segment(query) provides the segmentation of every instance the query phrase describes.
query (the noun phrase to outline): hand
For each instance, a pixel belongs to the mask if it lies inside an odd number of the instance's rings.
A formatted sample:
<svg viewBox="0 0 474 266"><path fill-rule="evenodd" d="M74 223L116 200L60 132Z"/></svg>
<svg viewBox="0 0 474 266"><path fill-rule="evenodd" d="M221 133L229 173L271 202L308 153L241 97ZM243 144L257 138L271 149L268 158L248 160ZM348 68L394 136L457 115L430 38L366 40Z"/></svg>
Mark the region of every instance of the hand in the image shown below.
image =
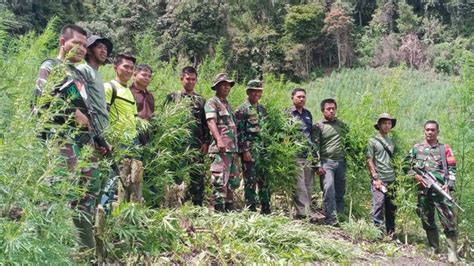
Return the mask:
<svg viewBox="0 0 474 266"><path fill-rule="evenodd" d="M422 188L426 188L427 186L427 185L422 176L418 175L415 175L415 178L418 183L418 185Z"/></svg>
<svg viewBox="0 0 474 266"><path fill-rule="evenodd" d="M449 194L449 186L447 185L443 185L442 188L445 192Z"/></svg>
<svg viewBox="0 0 474 266"><path fill-rule="evenodd" d="M217 139L216 142L217 142L217 146L219 150L219 153L225 153L226 151L225 143L221 140L223 139Z"/></svg>
<svg viewBox="0 0 474 266"><path fill-rule="evenodd" d="M243 161L247 162L251 162L252 161L252 157L250 152L248 151L246 151L244 152L242 158L243 156Z"/></svg>
<svg viewBox="0 0 474 266"><path fill-rule="evenodd" d="M75 114L75 120L77 124L81 127L90 127L89 120L85 114L83 113L78 109L76 109Z"/></svg>
<svg viewBox="0 0 474 266"><path fill-rule="evenodd" d="M200 148L200 152L205 155L206 154L208 153L208 145L209 144L205 143L203 144L202 144Z"/></svg>
<svg viewBox="0 0 474 266"><path fill-rule="evenodd" d="M322 176L326 174L326 172L323 167L319 167L317 170L317 174L320 176Z"/></svg>
<svg viewBox="0 0 474 266"><path fill-rule="evenodd" d="M376 190L381 190L382 186L384 185L382 181L378 179L377 180L373 180L373 185Z"/></svg>
<svg viewBox="0 0 474 266"><path fill-rule="evenodd" d="M105 148L107 147L103 147L96 145L95 147L98 152L103 156L105 156L108 152L112 150L112 145L108 144L106 145L109 147Z"/></svg>

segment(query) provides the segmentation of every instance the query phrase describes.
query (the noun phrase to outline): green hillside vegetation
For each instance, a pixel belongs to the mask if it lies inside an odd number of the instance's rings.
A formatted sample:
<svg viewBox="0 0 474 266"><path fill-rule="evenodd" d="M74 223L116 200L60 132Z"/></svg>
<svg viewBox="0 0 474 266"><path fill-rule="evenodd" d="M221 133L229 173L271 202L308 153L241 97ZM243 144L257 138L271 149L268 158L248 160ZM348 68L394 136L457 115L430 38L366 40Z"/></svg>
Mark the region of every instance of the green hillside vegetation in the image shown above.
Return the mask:
<svg viewBox="0 0 474 266"><path fill-rule="evenodd" d="M288 69L299 69L292 65L285 70L274 70L272 66L283 65L278 59L289 55L272 49L283 45L258 46L252 37L259 36L258 30L276 35L289 42L290 37L275 29L262 29L266 24L253 27L248 40L243 19L229 24L238 26L232 39L220 39L203 31L196 42L203 46L189 47L173 46L174 35L163 35L169 42L155 39L163 32L142 32L130 43L117 42L116 47L129 47L135 51L139 61L151 64L156 71L150 88L157 100L157 116L150 124L157 132L149 148L144 151L147 170L158 190L155 196L146 191L146 205L124 204L117 207L108 218L104 237L109 262L137 263L142 262L171 263L247 263L356 262L414 263L439 261L440 257L424 253L425 237L416 213L416 189L413 180L401 172L402 161L410 146L423 139L422 126L426 119L437 119L441 126L440 140L451 145L457 158L457 189L454 196L467 212L458 214L460 233L460 255L469 262L473 255L471 240L474 236L473 102L474 88L474 57L465 45L469 40L465 23L452 43L436 42L450 57L438 57L430 67L417 69L413 64L398 61L375 69L363 64L360 68L342 68L322 77L322 68L335 68L336 51L320 65L310 61L311 66L293 74ZM45 122L30 114L30 102L38 68L44 58L56 56L57 32L65 18L52 20L41 34L32 32L12 37L12 32L24 33L32 28L22 20L17 21L10 11L3 11L0 21L0 70L2 74L0 85L0 233L0 262L7 264L61 264L86 263L97 259L92 252L80 252L75 239L76 230L72 223L73 210L68 207L70 200L84 193L77 181L78 173L66 171L59 153L57 139L42 144L35 134ZM189 115L182 106L164 107L162 103L166 94L179 88L179 69L191 63L190 58L199 61L199 81L195 90L209 99L213 92L210 87L213 76L223 70L229 70L240 81L231 91L230 101L234 109L245 99L245 80L263 73L265 90L263 100L269 111L268 134L264 135L264 161L274 194L272 202L276 215L260 216L246 211L226 214L216 214L206 208L195 208L187 205L178 209L150 209L152 203L162 204L165 197L164 188L178 177L187 181L190 169L178 165L190 155L182 140L189 133L183 128L189 121ZM350 144L348 163L346 202L349 207L343 216L341 229L312 225L304 221L294 221L289 216L292 188L293 159L298 147L294 143L294 126L286 120L283 110L291 105L290 92L297 85L308 90L308 106L316 120L320 118L319 103L323 98L334 97L338 102L338 116L350 125ZM399 120L393 134L399 147L396 156L398 178L397 201L398 205L397 230L400 243L381 241L378 231L371 226L369 173L366 169L365 148L369 137L374 133L373 123L380 112L389 112ZM300 16L277 16L282 10L271 8L272 14L242 12L242 16L258 17L269 25L285 25L289 31L291 20ZM126 24L122 17L120 27L109 32L114 40L130 41L119 34L127 31L127 25L142 29L149 25ZM303 49L319 43L322 39L301 39ZM114 77L111 65L101 69L105 81ZM96 8L100 14L110 12L85 0L84 8ZM321 208L321 195L315 186L314 207ZM377 58L372 54L360 53L359 61ZM90 151L84 151L79 164L86 164ZM305 14L306 7L294 7L287 10ZM106 179L109 166L104 161L100 166ZM254 53L244 49L254 45L264 49ZM89 24L109 30L108 26L90 20ZM177 19L188 14L177 6ZM311 50L312 55L325 52L319 46ZM267 36L258 41L266 42L278 37ZM198 54L210 45L212 53ZM128 7L122 6L120 11L129 16ZM178 36L192 38L184 30ZM197 54L182 55L182 51L193 51ZM360 37L367 42L381 39ZM268 53L276 56L257 58ZM168 55L164 59L164 52L171 47ZM324 18L324 14L307 16ZM210 25L202 25L195 33ZM232 10L236 6L222 5ZM360 17L371 17L359 12ZM292 62L302 62L300 57ZM434 12L428 8L422 12ZM395 34L403 32L402 27Z"/></svg>

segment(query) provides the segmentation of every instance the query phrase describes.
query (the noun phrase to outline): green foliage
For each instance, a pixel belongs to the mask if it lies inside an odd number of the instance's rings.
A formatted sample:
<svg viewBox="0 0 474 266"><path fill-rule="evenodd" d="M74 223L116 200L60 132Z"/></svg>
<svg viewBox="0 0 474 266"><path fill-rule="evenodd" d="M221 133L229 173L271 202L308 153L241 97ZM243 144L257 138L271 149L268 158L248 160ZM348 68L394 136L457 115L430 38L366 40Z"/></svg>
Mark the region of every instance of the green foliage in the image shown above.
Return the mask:
<svg viewBox="0 0 474 266"><path fill-rule="evenodd" d="M291 40L297 43L309 44L313 42L318 39L318 37L322 35L322 31L324 24L323 22L324 18L324 13L321 5L315 4L307 4L305 5L297 5L289 7L288 13L285 17L284 27L287 35L289 35Z"/></svg>

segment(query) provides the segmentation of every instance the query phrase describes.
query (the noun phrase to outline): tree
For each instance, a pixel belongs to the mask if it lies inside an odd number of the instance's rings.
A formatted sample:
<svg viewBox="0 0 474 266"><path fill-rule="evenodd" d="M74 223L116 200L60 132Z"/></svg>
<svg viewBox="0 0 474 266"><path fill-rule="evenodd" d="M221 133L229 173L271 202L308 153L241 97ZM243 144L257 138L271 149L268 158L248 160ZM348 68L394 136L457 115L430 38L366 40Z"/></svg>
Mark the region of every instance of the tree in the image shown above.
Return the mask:
<svg viewBox="0 0 474 266"><path fill-rule="evenodd" d="M351 32L353 25L353 19L349 16L347 11L339 4L334 4L324 20L325 26L324 28L327 32L335 37L337 46L338 62L338 67L340 68L343 66L351 66L354 55L352 46L350 42Z"/></svg>

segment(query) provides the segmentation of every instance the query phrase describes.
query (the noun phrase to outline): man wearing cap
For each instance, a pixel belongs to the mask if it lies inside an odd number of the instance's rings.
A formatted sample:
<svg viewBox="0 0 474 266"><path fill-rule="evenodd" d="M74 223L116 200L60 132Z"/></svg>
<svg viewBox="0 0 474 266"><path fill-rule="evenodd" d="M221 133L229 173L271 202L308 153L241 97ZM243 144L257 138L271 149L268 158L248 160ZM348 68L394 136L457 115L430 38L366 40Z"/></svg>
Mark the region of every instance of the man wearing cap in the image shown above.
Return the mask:
<svg viewBox="0 0 474 266"><path fill-rule="evenodd" d="M205 111L204 109L206 101L204 97L195 92L194 88L197 82L198 76L197 70L191 66L187 66L182 69L180 77L182 88L181 90L173 92L167 95L165 103L167 104L173 102L177 103L185 100L189 100L189 106L195 122L191 129L192 139L190 143L190 147L199 151L201 155L199 155L192 159L190 163L203 165L204 163L203 155L207 155L210 139L209 129L207 124ZM205 175L204 170L197 167L191 171L190 176L191 182L189 188L189 194L191 195L192 203L195 205L202 206L204 197L205 185L204 177Z"/></svg>
<svg viewBox="0 0 474 266"><path fill-rule="evenodd" d="M427 120L424 125L424 132L425 138L423 142L414 145L406 158L409 168L405 168L409 175L413 175L418 183L418 201L417 212L421 219L423 228L426 232L430 247L433 248L436 253L440 253L439 238L439 233L435 221L435 213L437 209L439 219L443 227L448 245L448 262L453 263L458 262L457 251L457 245L458 235L456 223L456 217L453 209L453 205L444 197L429 187L423 177L417 174L413 170L414 167L421 169L433 176L446 193L453 192L455 187L456 161L453 152L449 145L438 142L439 126L438 122L433 120Z"/></svg>
<svg viewBox="0 0 474 266"><path fill-rule="evenodd" d="M112 43L109 39L101 37L97 35L91 35L87 40L87 53L85 57L86 63L82 64L77 67L85 78L88 84L86 89L92 105L97 115L97 124L99 132L103 132L108 128L109 122L106 99L105 98L105 92L102 77L99 71L99 67L106 64L107 58L111 54L113 47Z"/></svg>
<svg viewBox="0 0 474 266"><path fill-rule="evenodd" d="M383 227L385 213L385 228L388 235L393 237L395 232L395 217L396 207L393 202L395 196L393 186L395 179L395 172L392 164L395 145L392 139L389 135L391 129L395 127L396 123L396 119L392 118L388 113L383 113L378 118L374 126L378 133L369 139L367 151L367 163L369 171L371 175L371 184L373 211L372 215L374 224L379 228Z"/></svg>
<svg viewBox="0 0 474 266"><path fill-rule="evenodd" d="M345 176L346 171L345 152L347 143L346 138L349 129L345 123L336 117L337 104L334 99L329 98L322 101L320 107L324 118L313 126L312 138L316 146L316 150L319 157L319 162L317 166L317 173L320 177L320 184L323 191L323 205L325 213L325 223L329 225L338 226L337 213L344 212Z"/></svg>
<svg viewBox="0 0 474 266"><path fill-rule="evenodd" d="M256 190L258 184L258 194L260 201L262 214L271 214L270 203L270 194L267 182L265 181L263 168L262 170L257 160L259 157L255 149L255 145L259 140L262 123L267 114L266 110L263 105L259 103L263 93L263 88L261 80L250 80L247 85L246 92L248 96L247 100L239 106L235 114L237 122L238 140L238 144L243 167L246 204L250 211L256 211L256 199L257 195Z"/></svg>
<svg viewBox="0 0 474 266"><path fill-rule="evenodd" d="M240 183L238 165L238 147L236 121L230 105L227 99L231 89L235 82L229 78L226 73L220 73L215 78L212 88L217 94L206 102L205 107L206 118L210 132L213 138L209 150L211 161L211 182L213 185L214 207L216 211L221 212L233 210L233 190L239 187Z"/></svg>

